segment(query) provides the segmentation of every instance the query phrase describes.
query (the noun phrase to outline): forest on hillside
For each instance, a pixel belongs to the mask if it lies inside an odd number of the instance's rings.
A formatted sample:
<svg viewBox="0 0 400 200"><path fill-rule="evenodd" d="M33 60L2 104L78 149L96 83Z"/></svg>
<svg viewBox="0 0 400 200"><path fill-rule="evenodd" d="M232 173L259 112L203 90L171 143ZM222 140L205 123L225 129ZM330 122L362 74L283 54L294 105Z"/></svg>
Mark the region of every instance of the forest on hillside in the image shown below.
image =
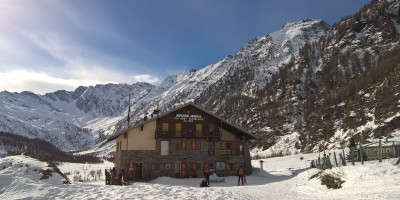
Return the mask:
<svg viewBox="0 0 400 200"><path fill-rule="evenodd" d="M15 155L24 154L42 160L47 160L64 162L87 163L98 163L102 161L97 157L89 154L83 155L74 155L71 153L67 153L59 149L47 141L35 138L33 139L29 138L19 135L6 132L0 132L0 148L3 147L6 152L11 155Z"/></svg>

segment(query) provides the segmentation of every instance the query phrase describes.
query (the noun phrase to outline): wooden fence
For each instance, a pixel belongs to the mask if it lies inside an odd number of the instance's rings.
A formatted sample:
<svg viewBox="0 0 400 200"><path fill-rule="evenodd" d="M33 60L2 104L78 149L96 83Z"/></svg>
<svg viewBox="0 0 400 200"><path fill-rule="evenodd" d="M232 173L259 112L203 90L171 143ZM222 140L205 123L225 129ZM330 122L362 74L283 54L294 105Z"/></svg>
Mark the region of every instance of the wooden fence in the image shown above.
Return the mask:
<svg viewBox="0 0 400 200"><path fill-rule="evenodd" d="M333 167L346 166L346 155L344 151L345 150L338 150L336 151L330 152L326 154L324 153L321 154L323 155L319 155L318 158L315 159L311 161L311 167L317 168L320 169L330 169Z"/></svg>
<svg viewBox="0 0 400 200"><path fill-rule="evenodd" d="M382 162L382 159L389 158L399 158L396 164L400 164L400 150L397 146L393 146L393 153L388 153L392 151L386 149L389 147L382 147L382 141L378 141L375 146L377 154L372 158L370 150L371 150L371 144L364 146L360 144L357 145L358 148L354 147L346 148L347 155L344 149L334 151L327 154L323 153L321 156L321 154L315 159L311 161L311 167L322 169L329 169L333 167L345 166L348 164L347 161L354 165L355 165L355 162L361 162L363 165L365 160L379 160L379 162ZM366 147L368 150L368 152L364 151Z"/></svg>

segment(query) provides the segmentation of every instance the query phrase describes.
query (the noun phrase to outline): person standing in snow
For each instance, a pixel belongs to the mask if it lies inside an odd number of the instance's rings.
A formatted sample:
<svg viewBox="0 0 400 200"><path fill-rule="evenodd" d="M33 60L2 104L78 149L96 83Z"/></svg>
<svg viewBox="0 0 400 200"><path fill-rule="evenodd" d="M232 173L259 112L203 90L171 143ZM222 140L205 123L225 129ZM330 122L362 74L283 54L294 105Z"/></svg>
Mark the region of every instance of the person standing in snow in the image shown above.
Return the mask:
<svg viewBox="0 0 400 200"><path fill-rule="evenodd" d="M124 169L121 168L119 173L119 177L121 181L121 183L125 180L123 179L124 175Z"/></svg>
<svg viewBox="0 0 400 200"><path fill-rule="evenodd" d="M113 167L111 171L111 176L112 184L116 178L116 176L117 172L115 167Z"/></svg>
<svg viewBox="0 0 400 200"><path fill-rule="evenodd" d="M204 171L204 175L206 182L207 186L211 185L210 184L209 178L210 176L210 172L208 168L207 167Z"/></svg>
<svg viewBox="0 0 400 200"><path fill-rule="evenodd" d="M244 183L243 178L244 174L244 170L242 166L240 166L240 168L238 170L238 185L240 185L240 179L243 186Z"/></svg>

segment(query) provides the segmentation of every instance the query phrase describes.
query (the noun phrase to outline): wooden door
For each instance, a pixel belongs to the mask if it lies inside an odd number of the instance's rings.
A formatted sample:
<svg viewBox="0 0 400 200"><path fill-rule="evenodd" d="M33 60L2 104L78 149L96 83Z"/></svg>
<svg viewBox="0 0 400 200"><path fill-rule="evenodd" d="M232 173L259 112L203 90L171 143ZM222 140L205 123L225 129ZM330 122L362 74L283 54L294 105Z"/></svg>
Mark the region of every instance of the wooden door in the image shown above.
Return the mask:
<svg viewBox="0 0 400 200"><path fill-rule="evenodd" d="M187 176L186 172L187 168L186 170L187 167L185 162L182 162L181 165L181 177L186 177Z"/></svg>
<svg viewBox="0 0 400 200"><path fill-rule="evenodd" d="M136 163L135 172L135 179L141 179L143 178L142 173L143 167L143 163Z"/></svg>

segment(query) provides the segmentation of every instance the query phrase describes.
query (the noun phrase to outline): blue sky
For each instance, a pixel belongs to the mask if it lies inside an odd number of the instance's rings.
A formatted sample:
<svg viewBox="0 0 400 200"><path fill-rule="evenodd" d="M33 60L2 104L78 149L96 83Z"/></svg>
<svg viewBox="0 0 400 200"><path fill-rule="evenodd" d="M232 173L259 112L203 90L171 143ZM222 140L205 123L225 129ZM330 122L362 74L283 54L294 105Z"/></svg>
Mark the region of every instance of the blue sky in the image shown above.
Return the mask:
<svg viewBox="0 0 400 200"><path fill-rule="evenodd" d="M158 84L166 77L190 69L199 69L219 61L229 54L234 55L244 45L254 37L266 35L279 29L287 22L293 22L308 18L324 20L331 25L345 16L353 14L369 1L365 0L115 0L38 0L34 1L20 0L0 0L0 91L20 92L26 90L41 94L62 89L73 90L80 85L90 85L110 83L132 83L141 81Z"/></svg>

